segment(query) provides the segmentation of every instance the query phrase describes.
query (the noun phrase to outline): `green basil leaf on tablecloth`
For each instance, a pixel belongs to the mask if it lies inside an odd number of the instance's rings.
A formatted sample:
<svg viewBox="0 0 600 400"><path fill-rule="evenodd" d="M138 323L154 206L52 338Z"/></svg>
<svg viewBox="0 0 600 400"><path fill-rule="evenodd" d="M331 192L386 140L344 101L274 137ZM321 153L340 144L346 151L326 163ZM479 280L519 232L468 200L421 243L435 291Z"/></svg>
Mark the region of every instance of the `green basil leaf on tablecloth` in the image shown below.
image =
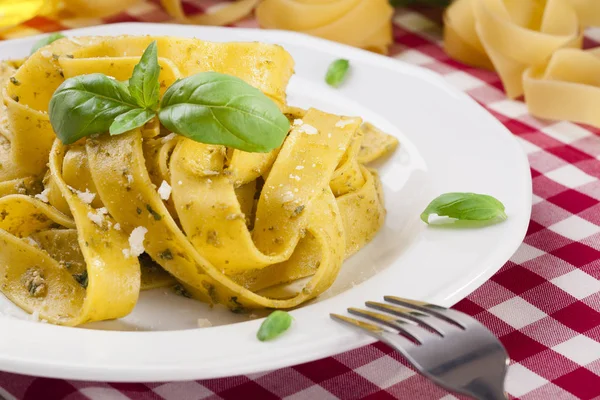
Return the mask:
<svg viewBox="0 0 600 400"><path fill-rule="evenodd" d="M222 145L250 152L268 152L280 146L288 133L291 124L275 103L259 90L236 77L215 72L202 72L177 81L167 89L162 99L159 114L159 120L168 129L198 142Z"/></svg>
<svg viewBox="0 0 600 400"><path fill-rule="evenodd" d="M421 215L421 219L428 224L430 215L435 214L456 219L460 221L491 221L496 220L501 221L507 218L504 205L498 200L491 196L482 194L470 193L447 193L441 195L432 201L426 208Z"/></svg>

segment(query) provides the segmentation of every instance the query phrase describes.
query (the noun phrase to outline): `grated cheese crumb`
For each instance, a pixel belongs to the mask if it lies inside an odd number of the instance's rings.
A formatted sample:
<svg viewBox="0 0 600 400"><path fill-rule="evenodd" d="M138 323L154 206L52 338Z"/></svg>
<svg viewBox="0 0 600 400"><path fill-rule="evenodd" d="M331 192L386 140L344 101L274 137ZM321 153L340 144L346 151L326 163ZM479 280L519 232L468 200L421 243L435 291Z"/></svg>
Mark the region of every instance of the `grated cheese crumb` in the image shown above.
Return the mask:
<svg viewBox="0 0 600 400"><path fill-rule="evenodd" d="M104 207L96 209L96 212L100 215L104 215L108 214L108 211L106 207Z"/></svg>
<svg viewBox="0 0 600 400"><path fill-rule="evenodd" d="M134 180L134 177L130 174L129 173L126 177L126 178L128 182L128 184L132 184Z"/></svg>
<svg viewBox="0 0 600 400"><path fill-rule="evenodd" d="M353 119L348 119L344 120L340 120L334 125L339 128L343 128L348 125L353 123L356 121Z"/></svg>
<svg viewBox="0 0 600 400"><path fill-rule="evenodd" d="M128 249L123 249L122 252L125 258L130 258L131 256L131 251Z"/></svg>
<svg viewBox="0 0 600 400"><path fill-rule="evenodd" d="M312 166L314 169L316 167L316 163L313 163Z"/></svg>
<svg viewBox="0 0 600 400"><path fill-rule="evenodd" d="M102 226L102 223L104 219L102 215L91 212L90 213L89 211L87 215L90 220L99 226Z"/></svg>
<svg viewBox="0 0 600 400"><path fill-rule="evenodd" d="M40 52L43 57L45 58L49 58L53 55L52 54L49 50L45 49Z"/></svg>
<svg viewBox="0 0 600 400"><path fill-rule="evenodd" d="M282 200L284 203L292 201L294 198L294 194L290 191L286 191L288 192L283 193L282 198Z"/></svg>
<svg viewBox="0 0 600 400"><path fill-rule="evenodd" d="M327 138L329 138L333 137L332 136L331 132L330 134L329 132L327 136L329 137Z"/></svg>
<svg viewBox="0 0 600 400"><path fill-rule="evenodd" d="M303 132L309 135L313 135L318 134L318 130L314 126L307 124L303 124L299 129L300 132Z"/></svg>
<svg viewBox="0 0 600 400"><path fill-rule="evenodd" d="M209 177L209 179L207 179L207 183L210 183L208 184L212 183L212 181Z"/></svg>
<svg viewBox="0 0 600 400"><path fill-rule="evenodd" d="M207 319L203 318L201 318L197 320L197 324L199 328L201 328L212 327L212 323Z"/></svg>
<svg viewBox="0 0 600 400"><path fill-rule="evenodd" d="M115 223L114 225L114 229L118 231L122 230L121 229L120 223Z"/></svg>
<svg viewBox="0 0 600 400"><path fill-rule="evenodd" d="M171 194L172 189L170 185L164 180L163 180L158 190L158 193L162 200L163 200L167 201L169 198Z"/></svg>
<svg viewBox="0 0 600 400"><path fill-rule="evenodd" d="M48 195L50 192L50 188L45 188L40 194L36 194L34 197L46 203L48 203L49 202Z"/></svg>
<svg viewBox="0 0 600 400"><path fill-rule="evenodd" d="M182 180L178 181L178 185L182 185L184 183L181 181Z"/></svg>
<svg viewBox="0 0 600 400"><path fill-rule="evenodd" d="M293 121L293 125L296 126L301 126L303 124L303 120L301 119L296 119Z"/></svg>
<svg viewBox="0 0 600 400"><path fill-rule="evenodd" d="M297 175L290 174L289 177L291 179L295 179L296 181L300 181L301 179L301 177Z"/></svg>
<svg viewBox="0 0 600 400"><path fill-rule="evenodd" d="M295 169L297 170L301 170L304 169L304 166L298 165L298 167L297 165Z"/></svg>
<svg viewBox="0 0 600 400"><path fill-rule="evenodd" d="M161 139L161 143L166 143L170 141L176 137L176 134L174 133L170 133L170 134L166 136Z"/></svg>
<svg viewBox="0 0 600 400"><path fill-rule="evenodd" d="M76 189L76 193L80 200L85 203L87 204L91 204L94 199L96 195L95 193L91 193L87 188L85 192L77 191Z"/></svg>
<svg viewBox="0 0 600 400"><path fill-rule="evenodd" d="M140 255L145 251L144 246L144 241L145 235L148 231L147 228L141 226L137 226L131 233L129 237L130 250L130 254L136 257Z"/></svg>
<svg viewBox="0 0 600 400"><path fill-rule="evenodd" d="M23 239L29 244L32 246L37 247L39 247L39 244L35 240L30 237L24 237Z"/></svg>

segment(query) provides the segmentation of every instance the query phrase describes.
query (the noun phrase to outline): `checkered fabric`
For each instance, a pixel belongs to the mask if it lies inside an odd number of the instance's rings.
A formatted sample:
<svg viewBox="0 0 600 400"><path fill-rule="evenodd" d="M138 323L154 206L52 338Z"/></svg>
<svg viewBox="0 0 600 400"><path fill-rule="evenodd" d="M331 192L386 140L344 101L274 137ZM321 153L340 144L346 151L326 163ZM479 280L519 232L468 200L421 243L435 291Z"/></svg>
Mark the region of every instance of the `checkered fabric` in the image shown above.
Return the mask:
<svg viewBox="0 0 600 400"><path fill-rule="evenodd" d="M599 130L571 123L539 120L529 115L523 102L506 100L496 73L468 67L448 58L441 46L440 17L427 9L398 10L393 21L395 42L391 52L392 57L430 69L440 74L451 84L465 91L502 122L515 136L528 154L533 178L533 211L527 236L522 246L500 271L455 308L473 316L492 330L505 345L512 359L507 380L507 389L511 397L525 400L570 399L600 399L600 143ZM385 344L377 343L347 353L297 366L253 375L181 383L115 384L44 379L0 372L0 395L9 399L226 399L389 399L457 399L419 375ZM107 22L140 21L155 22L168 20L168 16L156 2L144 2L126 12L104 20L54 21L36 18L6 33L5 38ZM218 0L189 0L186 4L186 13L200 13L223 2ZM593 38L600 39L600 31L589 31L586 47L595 46ZM256 22L249 17L235 26L256 27Z"/></svg>

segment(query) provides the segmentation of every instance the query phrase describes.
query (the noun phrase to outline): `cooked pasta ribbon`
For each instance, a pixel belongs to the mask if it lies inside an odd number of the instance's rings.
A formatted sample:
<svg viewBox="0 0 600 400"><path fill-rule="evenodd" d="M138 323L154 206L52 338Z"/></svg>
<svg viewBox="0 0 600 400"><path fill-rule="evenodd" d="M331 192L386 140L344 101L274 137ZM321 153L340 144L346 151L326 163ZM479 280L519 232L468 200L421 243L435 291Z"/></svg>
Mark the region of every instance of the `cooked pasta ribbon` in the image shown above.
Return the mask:
<svg viewBox="0 0 600 400"><path fill-rule="evenodd" d="M523 73L527 68L544 65L555 51L562 48L581 47L582 41L582 33L577 13L568 0L549 0L542 2L535 0L457 0L447 10L445 16L445 49L450 56L465 63L480 67L493 67L499 74L508 98L515 98L523 95Z"/></svg>
<svg viewBox="0 0 600 400"><path fill-rule="evenodd" d="M372 239L384 222L383 194L377 173L364 165L394 151L398 141L357 117L338 116L313 109L304 110L286 106L285 90L293 70L293 59L279 46L256 43L210 43L194 39L125 36L61 39L35 53L18 68L5 64L8 72L1 76L6 107L1 109L4 166L0 181L0 259L3 293L21 308L55 324L71 325L122 317L132 311L141 290L179 283L194 297L205 302L223 304L236 312L253 308L292 308L317 296L332 285L344 261ZM118 136L97 135L66 146L56 139L48 122L47 105L55 89L68 77L97 72L126 80L146 46L155 39L158 46L161 93L177 79L208 70L234 75L257 87L274 100L295 123L281 147L269 153L248 153L215 145L202 144L164 130L156 121ZM309 278L301 290L276 295L272 288L303 278ZM166 201L155 188L165 184L172 189Z"/></svg>
<svg viewBox="0 0 600 400"><path fill-rule="evenodd" d="M256 16L261 27L271 29L279 29L297 31L381 53L387 53L387 48L392 42L392 21L393 9L388 0L263 0L256 9Z"/></svg>

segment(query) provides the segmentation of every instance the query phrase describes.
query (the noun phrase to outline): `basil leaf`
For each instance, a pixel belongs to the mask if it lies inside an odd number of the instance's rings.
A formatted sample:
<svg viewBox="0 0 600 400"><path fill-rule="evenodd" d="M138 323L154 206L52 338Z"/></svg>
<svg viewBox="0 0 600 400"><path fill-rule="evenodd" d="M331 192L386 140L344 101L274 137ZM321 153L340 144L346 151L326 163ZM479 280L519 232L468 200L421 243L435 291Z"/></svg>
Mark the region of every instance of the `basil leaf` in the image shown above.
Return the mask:
<svg viewBox="0 0 600 400"><path fill-rule="evenodd" d="M262 341L266 341L271 340L279 336L284 332L290 327L292 322L292 318L290 314L284 311L278 310L271 313L263 322L258 330L257 335L258 340Z"/></svg>
<svg viewBox="0 0 600 400"><path fill-rule="evenodd" d="M157 48L156 41L153 41L146 49L140 59L139 63L134 67L133 72L128 84L131 95L136 101L139 106L143 108L156 109L159 102L159 81L160 67L158 63Z"/></svg>
<svg viewBox="0 0 600 400"><path fill-rule="evenodd" d="M156 114L154 111L145 109L134 109L116 117L112 123L109 128L110 135L118 135L139 127L142 126L152 119Z"/></svg>
<svg viewBox="0 0 600 400"><path fill-rule="evenodd" d="M31 49L30 54L34 53L41 48L52 43L53 42L59 39L67 37L60 33L56 32L58 33L53 33L45 37L40 39L36 42L34 44Z"/></svg>
<svg viewBox="0 0 600 400"><path fill-rule="evenodd" d="M338 59L331 63L327 71L325 78L326 83L333 87L337 87L341 85L345 78L349 69L349 61L345 59Z"/></svg>
<svg viewBox="0 0 600 400"><path fill-rule="evenodd" d="M198 142L222 145L250 152L268 152L281 145L289 130L290 123L274 102L259 90L236 77L215 72L202 72L177 81L168 88L163 97L159 114L160 122L168 129Z"/></svg>
<svg viewBox="0 0 600 400"><path fill-rule="evenodd" d="M439 216L445 216L462 221L479 221L504 220L507 218L504 205L498 200L491 196L482 194L470 193L446 193L433 200L426 208L421 215L421 219L429 225L429 218L431 214L436 214Z"/></svg>
<svg viewBox="0 0 600 400"><path fill-rule="evenodd" d="M138 108L135 102L123 84L100 73L81 75L68 79L60 85L54 93L49 104L49 115L51 124L58 138L65 144L70 144L86 136L97 133L107 132L116 117L131 110Z"/></svg>

